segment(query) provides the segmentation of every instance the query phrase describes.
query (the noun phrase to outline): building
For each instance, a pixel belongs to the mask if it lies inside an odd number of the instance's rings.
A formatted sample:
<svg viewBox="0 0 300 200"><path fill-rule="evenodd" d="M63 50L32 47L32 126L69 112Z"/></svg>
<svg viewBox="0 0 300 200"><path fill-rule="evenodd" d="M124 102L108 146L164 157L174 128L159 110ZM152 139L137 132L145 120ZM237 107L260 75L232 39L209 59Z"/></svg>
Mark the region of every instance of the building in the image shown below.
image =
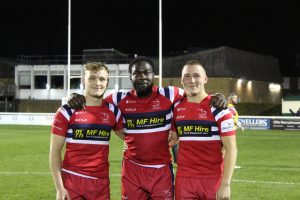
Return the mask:
<svg viewBox="0 0 300 200"><path fill-rule="evenodd" d="M120 89L127 89L131 88L131 82L129 81L128 70L128 55L113 49L94 49L90 50L84 50L83 55L72 57L72 63L70 69L70 88L68 88L68 69L66 56L19 56L20 63L15 67L16 103L16 107L19 112L55 112L57 108L61 105L63 99L67 97L68 89L72 92L83 93L83 87L81 83L81 79L83 72L83 64L87 62L100 61L107 64L110 70L110 78L107 95L112 92L117 91Z"/></svg>
<svg viewBox="0 0 300 200"><path fill-rule="evenodd" d="M224 46L218 48L187 53L179 56L167 57L163 59L163 86L175 85L181 87L180 81L181 69L185 62L192 59L196 59L203 63L206 69L209 79L206 88L208 92L220 92L226 95L233 92L237 93L242 103L264 103L281 104L282 95L281 86L282 81L279 68L278 60L270 56L266 56L253 53ZM29 57L21 56L19 64L15 67L16 103L16 109L20 112L55 112L57 108L61 105L62 99L67 97L68 85L68 70L66 57L60 56L55 56L51 58L43 57ZM100 61L106 63L110 69L110 80L108 90L106 94L123 89L130 89L132 87L128 72L129 55L125 54L114 49L92 49L90 50L84 50L83 55L72 58L72 64L70 70L70 92L82 93L81 77L83 73L83 64L89 61ZM155 68L155 74L158 74L158 68ZM154 58L156 65L159 60ZM155 82L157 85L158 81L156 78Z"/></svg>
<svg viewBox="0 0 300 200"><path fill-rule="evenodd" d="M15 65L18 63L14 60L5 58L0 58L0 112L11 112L15 111L15 90L14 75Z"/></svg>
<svg viewBox="0 0 300 200"><path fill-rule="evenodd" d="M218 48L198 51L193 52L178 56L172 57L164 58L163 63L163 73L164 77L163 81L163 85L172 85L181 86L180 81L181 69L185 62L192 59L196 59L203 63L209 78L208 84L206 86L207 91L212 92L220 92L226 95L235 92L239 97L241 102L246 103L269 103L280 104L282 96L281 89L281 84L282 80L280 72L278 60L274 57L261 55L224 46Z"/></svg>

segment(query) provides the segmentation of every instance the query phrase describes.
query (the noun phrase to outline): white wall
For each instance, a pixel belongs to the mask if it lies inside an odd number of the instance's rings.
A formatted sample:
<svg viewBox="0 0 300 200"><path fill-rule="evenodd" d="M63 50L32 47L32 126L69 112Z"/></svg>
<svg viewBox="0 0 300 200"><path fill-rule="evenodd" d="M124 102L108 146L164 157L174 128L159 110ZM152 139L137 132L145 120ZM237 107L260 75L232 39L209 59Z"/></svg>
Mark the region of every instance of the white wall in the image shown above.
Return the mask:
<svg viewBox="0 0 300 200"><path fill-rule="evenodd" d="M29 100L27 99L46 100L60 100L67 96L67 65L17 65L15 71L16 94L16 99L24 99ZM50 80L51 72L56 71L64 71L64 89L34 89L34 78L35 72L40 71L47 71L47 75L48 85L50 85ZM19 89L18 71L31 71L31 89ZM128 64L109 64L108 66L110 71L112 71L111 75L113 76L120 75L121 71L123 76L127 76L128 76ZM115 83L112 87L108 89L105 95L106 96L113 92L114 92L120 89L124 89L120 84L122 77L110 77L114 79ZM83 65L71 65L71 75L76 71L81 71L80 77L83 73ZM74 90L69 91L83 94L83 89L78 89ZM122 81L127 84L125 89L127 89L132 85L127 83L128 78L126 77L126 81Z"/></svg>
<svg viewBox="0 0 300 200"><path fill-rule="evenodd" d="M289 110L290 109L291 109L295 112L297 112L297 111L300 107L300 101L286 101L282 100L282 114L291 114Z"/></svg>

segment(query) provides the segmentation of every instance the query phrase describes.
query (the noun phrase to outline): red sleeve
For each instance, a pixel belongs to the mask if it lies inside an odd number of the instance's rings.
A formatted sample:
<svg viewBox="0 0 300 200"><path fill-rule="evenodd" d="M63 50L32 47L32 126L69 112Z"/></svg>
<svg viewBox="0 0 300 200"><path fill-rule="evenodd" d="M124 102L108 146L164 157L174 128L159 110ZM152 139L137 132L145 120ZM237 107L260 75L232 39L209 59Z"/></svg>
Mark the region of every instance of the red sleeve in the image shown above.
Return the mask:
<svg viewBox="0 0 300 200"><path fill-rule="evenodd" d="M68 121L62 113L60 107L56 113L54 117L53 123L51 129L51 133L66 137L67 135L68 126L69 122Z"/></svg>
<svg viewBox="0 0 300 200"><path fill-rule="evenodd" d="M183 89L181 88L175 87L174 85L174 99L173 103L175 103L182 100L184 97L185 93Z"/></svg>
<svg viewBox="0 0 300 200"><path fill-rule="evenodd" d="M217 122L220 132L220 136L226 136L235 135L236 133L234 123L233 117L229 109L224 109L226 110L222 110L219 114Z"/></svg>
<svg viewBox="0 0 300 200"><path fill-rule="evenodd" d="M105 100L108 104L109 103L113 104L113 100L112 95L114 94L111 94L109 95L105 98Z"/></svg>

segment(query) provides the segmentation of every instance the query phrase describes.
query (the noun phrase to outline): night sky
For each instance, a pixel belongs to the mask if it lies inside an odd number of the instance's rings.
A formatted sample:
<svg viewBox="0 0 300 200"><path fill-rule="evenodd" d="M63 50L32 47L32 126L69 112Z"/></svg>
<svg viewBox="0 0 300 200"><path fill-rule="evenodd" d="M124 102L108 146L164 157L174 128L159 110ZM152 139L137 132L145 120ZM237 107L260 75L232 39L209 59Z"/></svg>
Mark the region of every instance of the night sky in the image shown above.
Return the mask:
<svg viewBox="0 0 300 200"><path fill-rule="evenodd" d="M169 0L163 0L163 56L178 54L190 47L195 47L204 49L227 46L260 54L273 56L279 59L282 75L300 75L300 66L296 58L300 51L300 6L289 4L247 4L243 5L231 4L211 4L198 1L185 0L180 3ZM158 41L159 37L158 33L159 29L158 21L159 5L158 0L146 1L131 0L127 1L116 1L112 0L106 1L78 0L72 2L72 42L71 46L73 55L80 55L84 49L107 48L114 48L125 53L152 56L157 56L159 51ZM15 58L19 55L55 55L67 54L67 23L68 17L67 12L68 4L67 0L38 1L28 0L23 2L17 1L1 1L0 24L0 57L6 57Z"/></svg>

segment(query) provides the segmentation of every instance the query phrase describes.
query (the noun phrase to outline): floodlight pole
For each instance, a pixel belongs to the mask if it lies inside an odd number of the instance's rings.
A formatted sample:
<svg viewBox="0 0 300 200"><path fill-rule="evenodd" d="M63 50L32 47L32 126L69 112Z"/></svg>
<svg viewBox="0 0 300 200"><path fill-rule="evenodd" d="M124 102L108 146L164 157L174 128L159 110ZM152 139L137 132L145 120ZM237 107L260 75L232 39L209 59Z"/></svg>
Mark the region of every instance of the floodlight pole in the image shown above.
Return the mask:
<svg viewBox="0 0 300 200"><path fill-rule="evenodd" d="M162 87L162 0L159 0L159 87Z"/></svg>
<svg viewBox="0 0 300 200"><path fill-rule="evenodd" d="M68 0L68 67L67 65L68 69L67 78L68 78L67 91L67 97L71 96L70 95L70 75L71 59L71 0Z"/></svg>

